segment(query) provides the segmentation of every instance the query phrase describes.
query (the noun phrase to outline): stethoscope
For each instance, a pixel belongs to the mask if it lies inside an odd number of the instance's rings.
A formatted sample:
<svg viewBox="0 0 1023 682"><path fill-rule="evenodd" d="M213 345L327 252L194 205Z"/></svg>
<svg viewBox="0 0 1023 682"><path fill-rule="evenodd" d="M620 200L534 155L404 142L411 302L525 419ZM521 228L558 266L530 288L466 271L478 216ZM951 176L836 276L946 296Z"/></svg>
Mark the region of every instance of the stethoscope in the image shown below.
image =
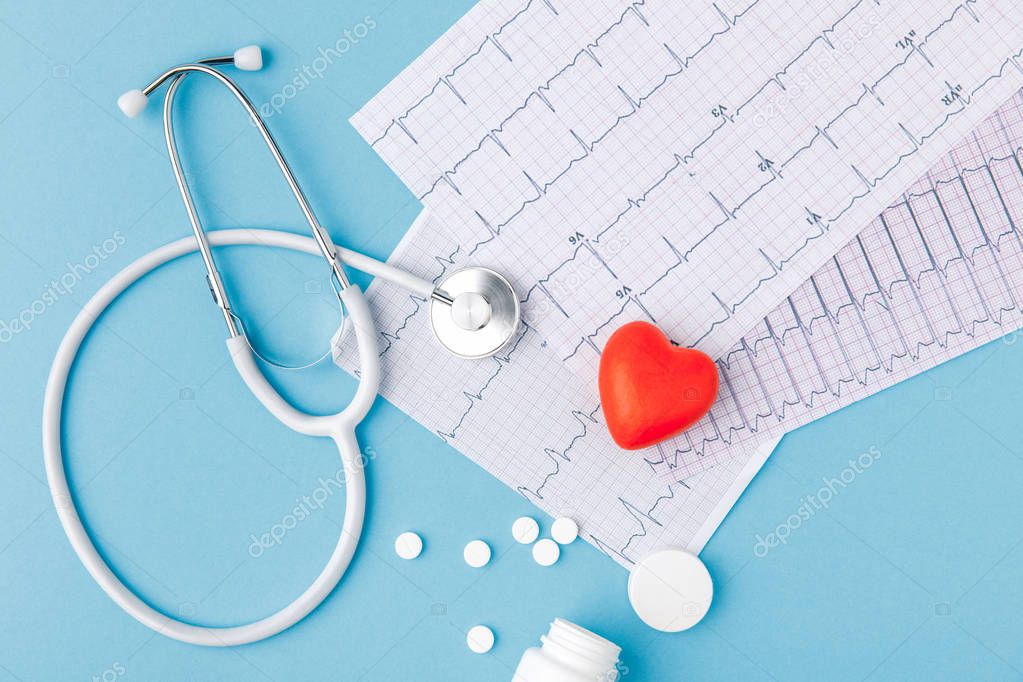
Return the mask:
<svg viewBox="0 0 1023 682"><path fill-rule="evenodd" d="M451 353L466 358L483 358L495 354L513 338L520 323L519 300L507 279L488 269L473 267L451 273L437 285L354 251L336 247L325 229L321 226L269 130L244 92L214 66L229 64L243 70L258 70L263 66L259 46L247 46L230 55L172 67L141 90L128 91L117 100L123 113L134 118L144 109L151 93L170 80L163 108L164 133L174 175L194 233L148 253L127 266L96 292L74 319L60 345L49 374L43 411L43 449L48 482L60 521L76 554L97 583L124 610L152 630L183 642L211 646L230 646L258 641L285 630L311 612L337 585L354 555L362 529L366 499L364 465L355 431L375 400L381 381L376 327L364 294L346 275L345 264L401 286L428 301L431 324L438 341ZM297 599L267 618L234 627L202 627L173 618L149 606L112 572L83 526L66 478L62 450L61 418L68 375L83 341L104 310L135 281L166 262L196 251L201 254L212 299L221 310L228 333L227 348L240 377L264 407L292 430L306 435L332 438L337 446L343 463L346 488L345 516L339 540L322 572ZM358 386L349 405L333 415L312 415L294 408L266 379L230 300L214 260L211 246L262 245L322 255L331 267L331 282L355 335L360 365ZM277 163L312 230L312 238L277 230L237 229L206 232L199 219L179 157L172 119L173 100L183 77L193 73L207 74L225 86L246 110Z"/></svg>

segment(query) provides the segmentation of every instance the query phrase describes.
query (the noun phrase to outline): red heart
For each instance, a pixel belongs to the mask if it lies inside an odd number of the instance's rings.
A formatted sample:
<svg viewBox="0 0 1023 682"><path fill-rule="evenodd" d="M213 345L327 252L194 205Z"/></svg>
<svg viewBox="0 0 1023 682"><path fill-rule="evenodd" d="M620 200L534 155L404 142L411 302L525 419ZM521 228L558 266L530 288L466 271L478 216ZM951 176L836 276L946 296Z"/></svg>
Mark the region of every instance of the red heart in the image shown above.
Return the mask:
<svg viewBox="0 0 1023 682"><path fill-rule="evenodd" d="M676 435L703 417L709 410L716 397L718 386L718 375L715 363L709 356L698 350L673 346L663 332L649 322L636 321L624 325L611 335L602 353L599 370L599 388L602 407L611 436L620 447L631 450L645 448Z"/></svg>

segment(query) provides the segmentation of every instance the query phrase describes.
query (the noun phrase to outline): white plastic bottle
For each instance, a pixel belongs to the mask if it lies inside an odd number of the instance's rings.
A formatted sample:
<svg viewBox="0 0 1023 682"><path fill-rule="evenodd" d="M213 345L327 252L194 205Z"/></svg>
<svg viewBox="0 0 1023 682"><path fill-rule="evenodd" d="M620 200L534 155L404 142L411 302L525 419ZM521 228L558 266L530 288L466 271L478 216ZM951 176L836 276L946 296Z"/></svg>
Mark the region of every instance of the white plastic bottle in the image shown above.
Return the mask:
<svg viewBox="0 0 1023 682"><path fill-rule="evenodd" d="M512 682L615 682L618 678L618 658L621 650L619 646L581 627L563 619L556 618L546 635L541 636L541 646L527 649L516 670Z"/></svg>

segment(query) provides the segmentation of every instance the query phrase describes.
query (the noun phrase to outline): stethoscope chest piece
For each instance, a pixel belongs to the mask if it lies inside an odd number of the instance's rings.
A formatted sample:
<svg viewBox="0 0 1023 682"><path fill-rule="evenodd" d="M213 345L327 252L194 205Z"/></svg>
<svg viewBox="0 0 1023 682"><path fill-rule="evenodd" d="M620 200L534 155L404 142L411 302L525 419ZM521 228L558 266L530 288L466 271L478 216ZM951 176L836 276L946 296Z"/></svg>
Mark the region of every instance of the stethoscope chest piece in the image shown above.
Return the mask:
<svg viewBox="0 0 1023 682"><path fill-rule="evenodd" d="M493 355L507 345L517 331L520 319L520 307L518 298L510 283L500 274L482 267L470 267L452 273L439 284L437 290L444 294L430 299L430 316L433 330L439 342L449 351L463 358L476 359Z"/></svg>

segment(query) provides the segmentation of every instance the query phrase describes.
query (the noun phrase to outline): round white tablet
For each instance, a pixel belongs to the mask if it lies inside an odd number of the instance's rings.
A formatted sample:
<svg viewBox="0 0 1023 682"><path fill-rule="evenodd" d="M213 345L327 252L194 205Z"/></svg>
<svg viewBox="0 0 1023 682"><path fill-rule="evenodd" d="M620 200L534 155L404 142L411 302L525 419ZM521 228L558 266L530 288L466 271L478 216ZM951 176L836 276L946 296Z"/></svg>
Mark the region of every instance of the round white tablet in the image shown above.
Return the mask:
<svg viewBox="0 0 1023 682"><path fill-rule="evenodd" d="M665 549L646 556L631 571L628 582L628 596L633 609L642 621L654 629L665 632L678 632L695 626L706 614L710 607L713 596L713 584L710 574L701 560L695 555L680 549Z"/></svg>
<svg viewBox="0 0 1023 682"><path fill-rule="evenodd" d="M513 523L512 532L514 539L521 544L529 544L535 541L539 535L539 525L532 517L520 517Z"/></svg>
<svg viewBox="0 0 1023 682"><path fill-rule="evenodd" d="M553 538L558 544L565 545L570 544L575 541L578 536L578 525L573 519L566 517L561 517L554 521L551 528L551 534Z"/></svg>
<svg viewBox="0 0 1023 682"><path fill-rule="evenodd" d="M476 625L468 631L466 639L469 649L475 653L482 654L489 652L494 647L495 637L494 632L488 627L484 625Z"/></svg>
<svg viewBox="0 0 1023 682"><path fill-rule="evenodd" d="M416 558L421 554L423 547L423 542L420 536L412 531L401 533L395 540L395 550L399 557L406 560L411 560Z"/></svg>
<svg viewBox="0 0 1023 682"><path fill-rule="evenodd" d="M473 540L466 545L463 552L463 556L466 563L473 568L480 568L486 565L491 560L491 549L487 543L481 540Z"/></svg>
<svg viewBox="0 0 1023 682"><path fill-rule="evenodd" d="M556 542L548 538L544 538L534 544L532 550L532 554L535 561L542 566L550 566L558 561L560 554L560 547Z"/></svg>

